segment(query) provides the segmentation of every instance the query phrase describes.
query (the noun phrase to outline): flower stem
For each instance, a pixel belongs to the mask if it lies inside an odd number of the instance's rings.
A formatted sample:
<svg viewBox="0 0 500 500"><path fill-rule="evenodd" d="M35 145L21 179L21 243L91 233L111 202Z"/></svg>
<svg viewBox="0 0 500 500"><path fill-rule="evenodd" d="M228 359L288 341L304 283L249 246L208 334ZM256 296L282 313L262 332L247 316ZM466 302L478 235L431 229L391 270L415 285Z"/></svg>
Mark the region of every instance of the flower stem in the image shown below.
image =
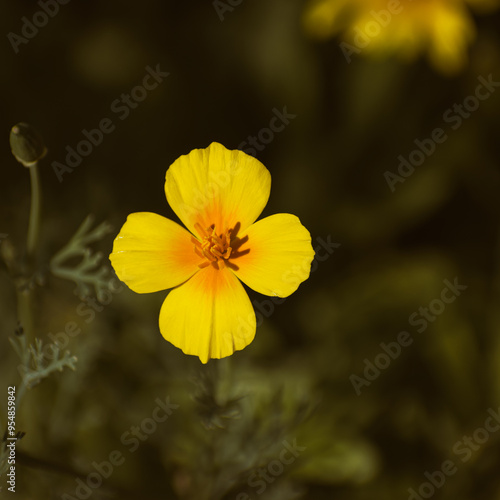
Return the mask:
<svg viewBox="0 0 500 500"><path fill-rule="evenodd" d="M40 185L38 171L38 163L35 163L29 167L31 184L31 204L28 230L27 245L27 253L28 257L32 257L34 253L38 238L40 217L41 196L40 191Z"/></svg>
<svg viewBox="0 0 500 500"><path fill-rule="evenodd" d="M34 333L34 324L32 310L32 302L31 291L28 289L20 289L18 286L17 290L18 314L18 318L24 330L25 334L29 341L33 341L35 336Z"/></svg>
<svg viewBox="0 0 500 500"><path fill-rule="evenodd" d="M35 263L33 262L35 255L39 232L41 205L41 194L38 170L38 161L29 166L31 186L31 203L27 237L26 254L26 260L24 268L24 279L17 287L18 311L18 317L29 340L34 340L34 330L32 306L31 287L30 282L33 278L32 274L35 272Z"/></svg>

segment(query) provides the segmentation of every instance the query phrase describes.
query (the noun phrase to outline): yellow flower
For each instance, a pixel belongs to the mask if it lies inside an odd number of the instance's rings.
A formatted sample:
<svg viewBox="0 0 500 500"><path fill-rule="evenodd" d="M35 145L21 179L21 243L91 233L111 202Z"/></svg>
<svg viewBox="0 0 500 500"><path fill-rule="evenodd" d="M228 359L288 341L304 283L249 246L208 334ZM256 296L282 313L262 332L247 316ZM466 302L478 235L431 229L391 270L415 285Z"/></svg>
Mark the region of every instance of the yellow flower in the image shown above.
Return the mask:
<svg viewBox="0 0 500 500"><path fill-rule="evenodd" d="M267 203L270 193L271 177L269 171L256 159L240 151L230 151L218 143L212 143L208 148L195 150L177 159L166 172L165 190L167 201L188 230L174 222L154 213L141 212L130 214L115 240L110 259L118 277L137 293L146 293L173 288L165 299L160 312L159 327L164 338L188 354L197 355L204 364L212 358L223 358L247 346L254 339L256 328L255 312L240 280L255 291L269 296L288 297L309 275L314 253L309 232L294 215L276 214L255 222Z"/></svg>
<svg viewBox="0 0 500 500"><path fill-rule="evenodd" d="M304 20L306 28L311 34L320 38L326 38L341 32L343 42L339 45L349 63L353 55L365 52L374 55L397 54L407 60L412 60L420 53L426 53L434 67L443 73L452 74L463 68L467 60L467 47L475 39L475 25L466 3L478 10L491 10L499 5L499 0L311 0L305 13Z"/></svg>

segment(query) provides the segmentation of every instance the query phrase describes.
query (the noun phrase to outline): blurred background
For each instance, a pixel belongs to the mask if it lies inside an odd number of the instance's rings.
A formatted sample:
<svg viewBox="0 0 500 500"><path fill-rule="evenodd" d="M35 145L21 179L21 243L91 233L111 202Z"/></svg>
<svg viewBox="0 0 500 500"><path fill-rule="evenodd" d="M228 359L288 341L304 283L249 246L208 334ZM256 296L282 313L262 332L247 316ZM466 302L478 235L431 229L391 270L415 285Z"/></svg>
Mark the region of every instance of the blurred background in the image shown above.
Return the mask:
<svg viewBox="0 0 500 500"><path fill-rule="evenodd" d="M0 97L0 229L3 260L0 272L0 399L2 434L6 424L7 386L22 387L19 355L10 343L62 340L62 348L78 358L74 371L65 366L26 391L16 414L16 430L26 432L16 447L16 492L21 499L84 498L235 500L452 498L456 500L500 499L499 208L500 54L500 12L492 1L413 0L411 8L403 2L320 0L131 1L39 2L2 0ZM167 343L158 331L158 313L167 292L143 295L116 286L105 298L75 294L75 284L51 273L50 258L66 244L89 214L112 225L90 244L92 252L102 252L105 269L113 240L129 213L146 210L177 220L164 197L165 170L176 158L214 141L255 154L272 173L271 197L262 217L280 212L296 213L311 233L317 256L310 278L280 305L249 290L261 320L254 342L228 359L203 364ZM30 206L30 174L11 154L8 140L11 127L22 120L37 127L49 151L39 163L43 208L34 268L22 266ZM17 337L19 287L29 280L33 328ZM72 169L66 155L105 120L108 131ZM134 90L155 69L158 80L153 90ZM279 130L269 131L275 115L283 117ZM1 495L8 496L6 477L1 475ZM406 345L396 343L406 331Z"/></svg>

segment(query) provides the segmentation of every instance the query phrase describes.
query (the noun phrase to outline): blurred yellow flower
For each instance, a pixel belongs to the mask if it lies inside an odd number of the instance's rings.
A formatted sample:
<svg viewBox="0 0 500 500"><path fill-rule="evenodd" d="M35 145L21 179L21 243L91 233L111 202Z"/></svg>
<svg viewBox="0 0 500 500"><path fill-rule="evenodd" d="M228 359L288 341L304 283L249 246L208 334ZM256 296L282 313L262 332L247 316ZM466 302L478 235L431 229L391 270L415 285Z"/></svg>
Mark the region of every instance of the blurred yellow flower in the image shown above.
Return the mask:
<svg viewBox="0 0 500 500"><path fill-rule="evenodd" d="M110 259L118 277L137 293L146 293L172 288L161 308L159 326L163 337L188 354L197 355L204 364L211 358L222 358L244 348L253 340L256 329L256 317L250 300L240 281L261 294L282 297L290 296L308 276L314 255L309 232L294 215L276 214L255 222L267 203L270 193L271 177L269 171L256 159L240 151L230 151L218 143L212 143L208 148L195 150L177 159L167 170L165 188L167 201L189 231L172 221L154 213L141 212L130 214L115 240Z"/></svg>
<svg viewBox="0 0 500 500"><path fill-rule="evenodd" d="M430 61L435 68L445 74L453 74L463 68L467 61L467 48L475 38L476 33L474 21L467 4L479 11L486 11L498 7L500 0L311 0L303 16L306 29L311 35L321 38L327 38L339 33L342 39L340 47L349 63L354 55L364 52L374 55L396 54L407 60L413 60L419 53L426 53Z"/></svg>

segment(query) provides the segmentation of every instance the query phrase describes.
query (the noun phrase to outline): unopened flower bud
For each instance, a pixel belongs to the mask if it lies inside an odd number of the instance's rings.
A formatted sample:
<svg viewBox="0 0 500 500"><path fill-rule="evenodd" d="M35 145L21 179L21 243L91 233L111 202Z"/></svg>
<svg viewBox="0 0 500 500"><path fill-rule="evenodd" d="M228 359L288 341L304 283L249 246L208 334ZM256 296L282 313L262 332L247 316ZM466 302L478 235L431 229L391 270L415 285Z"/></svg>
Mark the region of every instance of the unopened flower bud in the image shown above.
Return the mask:
<svg viewBox="0 0 500 500"><path fill-rule="evenodd" d="M32 166L45 156L47 150L39 133L29 124L21 122L12 127L10 135L10 144L12 153L17 160L26 167Z"/></svg>

